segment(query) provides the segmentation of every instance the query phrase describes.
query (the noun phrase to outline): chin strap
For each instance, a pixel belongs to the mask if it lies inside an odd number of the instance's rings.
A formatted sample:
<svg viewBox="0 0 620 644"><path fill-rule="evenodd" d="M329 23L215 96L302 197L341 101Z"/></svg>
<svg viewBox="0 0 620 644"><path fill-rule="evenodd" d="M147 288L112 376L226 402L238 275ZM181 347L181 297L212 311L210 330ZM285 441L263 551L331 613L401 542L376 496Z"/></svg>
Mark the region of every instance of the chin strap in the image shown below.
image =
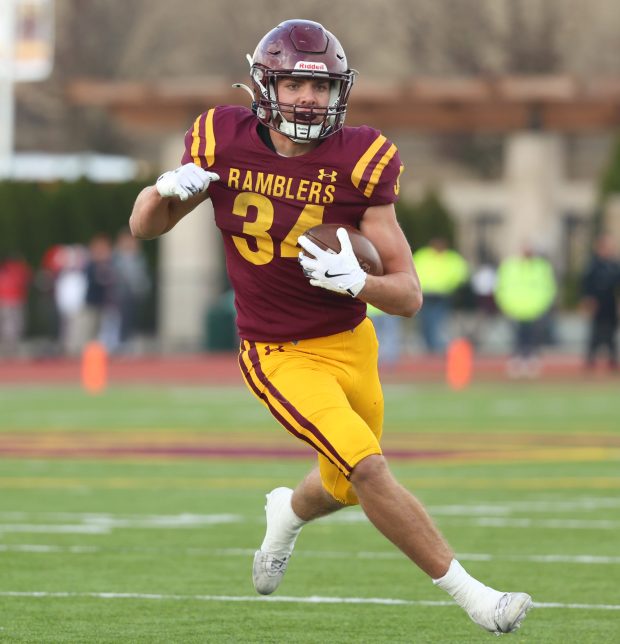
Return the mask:
<svg viewBox="0 0 620 644"><path fill-rule="evenodd" d="M316 125L296 124L287 121L281 113L279 113L281 120L280 124L277 127L280 132L296 143L308 143L318 139L322 125ZM300 135L305 135L304 138L295 138Z"/></svg>

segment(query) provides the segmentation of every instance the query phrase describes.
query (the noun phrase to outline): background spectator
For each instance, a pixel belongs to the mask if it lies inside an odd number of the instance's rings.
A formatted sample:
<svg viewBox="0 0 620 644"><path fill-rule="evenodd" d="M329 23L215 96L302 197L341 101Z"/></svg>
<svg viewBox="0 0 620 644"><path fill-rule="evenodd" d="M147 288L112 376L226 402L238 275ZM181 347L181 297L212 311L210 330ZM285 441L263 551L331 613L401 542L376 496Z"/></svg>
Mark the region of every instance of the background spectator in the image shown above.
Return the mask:
<svg viewBox="0 0 620 644"><path fill-rule="evenodd" d="M452 299L459 288L466 283L468 275L468 268L465 259L456 251L448 247L447 239L437 237L431 240L428 246L420 248L412 255L420 281L424 298L423 306L418 314L425 346L430 353L444 353L449 339L447 325L452 309Z"/></svg>
<svg viewBox="0 0 620 644"><path fill-rule="evenodd" d="M498 313L498 309L495 300L495 289L497 278L497 267L495 263L491 261L487 261L480 264L473 272L471 276L470 285L474 301L474 322L471 337L475 346L480 347L487 340L492 328L491 322L495 319Z"/></svg>
<svg viewBox="0 0 620 644"><path fill-rule="evenodd" d="M615 254L615 247L611 236L607 234L601 234L594 243L592 257L584 272L582 283L582 307L589 319L589 331L585 354L585 368L594 368L596 355L600 348L606 350L609 369L618 370L618 361L616 335L618 324L618 292L620 288L620 264Z"/></svg>
<svg viewBox="0 0 620 644"><path fill-rule="evenodd" d="M33 302L33 313L36 331L40 334L42 342L37 349L38 357L48 357L56 355L59 350L60 322L55 293L56 280L63 266L63 258L65 247L60 244L53 244L46 249L34 277L33 284L34 295Z"/></svg>
<svg viewBox="0 0 620 644"><path fill-rule="evenodd" d="M543 256L535 253L531 245L527 244L523 247L521 255L507 258L500 263L498 271L495 292L495 298L500 311L512 322L514 335L513 350L512 356L508 363L508 374L513 377L536 377L540 370L539 352L543 341L548 321L548 314L555 300L557 288L554 272L550 262Z"/></svg>
<svg viewBox="0 0 620 644"><path fill-rule="evenodd" d="M18 355L25 328L25 313L30 282L32 277L32 271L30 267L19 255L10 253L0 259L0 356L11 357Z"/></svg>
<svg viewBox="0 0 620 644"><path fill-rule="evenodd" d="M91 240L88 248L89 256L85 271L87 280L87 285L85 303L85 321L88 341L96 339L103 343L109 351L114 351L118 345L120 322L120 315L117 294L117 279L112 256L113 251L110 239L106 234L97 234Z"/></svg>
<svg viewBox="0 0 620 644"><path fill-rule="evenodd" d="M80 245L64 246L62 254L61 267L56 279L54 287L55 302L59 319L59 342L62 353L71 356L79 355L86 341L86 335L84 327L84 310L88 285L85 269L88 259L88 254L86 248Z"/></svg>
<svg viewBox="0 0 620 644"><path fill-rule="evenodd" d="M398 361L401 355L402 339L402 318L398 316L388 314L368 303L367 308L367 315L373 323L379 343L379 349L378 358L380 366L394 366Z"/></svg>
<svg viewBox="0 0 620 644"><path fill-rule="evenodd" d="M114 339L113 344L115 349L122 351L130 350L130 343L136 332L139 314L151 289L151 282L145 257L142 252L140 242L130 234L129 229L125 228L119 232L113 254L113 263L116 279L116 296L120 317L118 328L118 337Z"/></svg>

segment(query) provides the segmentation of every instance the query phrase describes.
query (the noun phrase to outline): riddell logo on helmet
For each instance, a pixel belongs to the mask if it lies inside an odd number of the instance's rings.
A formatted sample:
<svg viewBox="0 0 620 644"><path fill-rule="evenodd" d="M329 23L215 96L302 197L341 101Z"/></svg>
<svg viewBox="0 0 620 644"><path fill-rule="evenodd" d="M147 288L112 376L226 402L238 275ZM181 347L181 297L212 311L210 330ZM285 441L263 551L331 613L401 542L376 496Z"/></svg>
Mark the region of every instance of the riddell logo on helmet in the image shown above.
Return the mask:
<svg viewBox="0 0 620 644"><path fill-rule="evenodd" d="M295 64L294 69L297 70L312 71L327 72L327 66L322 62L299 61Z"/></svg>

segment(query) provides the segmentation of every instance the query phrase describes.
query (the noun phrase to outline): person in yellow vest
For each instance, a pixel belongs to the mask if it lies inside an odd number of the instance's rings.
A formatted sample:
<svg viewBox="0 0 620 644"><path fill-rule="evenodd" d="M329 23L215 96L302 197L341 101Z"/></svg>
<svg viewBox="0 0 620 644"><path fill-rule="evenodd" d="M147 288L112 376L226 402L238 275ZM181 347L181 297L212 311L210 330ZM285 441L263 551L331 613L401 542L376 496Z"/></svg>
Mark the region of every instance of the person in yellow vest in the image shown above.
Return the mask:
<svg viewBox="0 0 620 644"><path fill-rule="evenodd" d="M557 284L552 265L545 257L535 252L531 245L525 245L520 255L506 258L500 264L498 271L495 292L496 303L499 309L513 325L514 337L513 353L508 363L508 374L513 377L536 377L540 370L539 352L544 339L547 317L554 303L557 292Z"/></svg>
<svg viewBox="0 0 620 644"><path fill-rule="evenodd" d="M449 248L446 239L437 237L431 240L427 246L421 248L414 252L413 257L423 293L423 305L418 315L420 320L422 336L427 350L432 353L443 354L448 344L448 336L447 325L452 309L452 299L457 290L467 281L469 273L467 262L457 251Z"/></svg>

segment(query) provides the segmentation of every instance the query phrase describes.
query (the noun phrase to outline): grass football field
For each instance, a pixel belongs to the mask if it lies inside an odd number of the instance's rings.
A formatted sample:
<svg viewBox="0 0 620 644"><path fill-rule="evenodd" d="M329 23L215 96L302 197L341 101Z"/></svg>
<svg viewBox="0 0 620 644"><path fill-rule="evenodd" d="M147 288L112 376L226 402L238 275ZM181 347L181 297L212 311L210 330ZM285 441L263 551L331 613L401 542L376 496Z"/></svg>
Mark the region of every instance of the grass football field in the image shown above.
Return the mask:
<svg viewBox="0 0 620 644"><path fill-rule="evenodd" d="M293 486L314 462L311 454L283 431L243 388L157 387L114 387L94 397L72 387L14 387L0 389L0 642L257 643L457 643L493 641L371 526L357 507L305 527L281 588L269 599L255 595L251 581L251 560L264 532L264 493L279 485ZM519 632L501 637L514 642L603 643L620 641L620 401L617 382L556 384L555 382L477 384L455 393L440 385L403 384L386 386L385 450L395 474L424 501L466 568L482 580L501 589L528 591L536 603Z"/></svg>

